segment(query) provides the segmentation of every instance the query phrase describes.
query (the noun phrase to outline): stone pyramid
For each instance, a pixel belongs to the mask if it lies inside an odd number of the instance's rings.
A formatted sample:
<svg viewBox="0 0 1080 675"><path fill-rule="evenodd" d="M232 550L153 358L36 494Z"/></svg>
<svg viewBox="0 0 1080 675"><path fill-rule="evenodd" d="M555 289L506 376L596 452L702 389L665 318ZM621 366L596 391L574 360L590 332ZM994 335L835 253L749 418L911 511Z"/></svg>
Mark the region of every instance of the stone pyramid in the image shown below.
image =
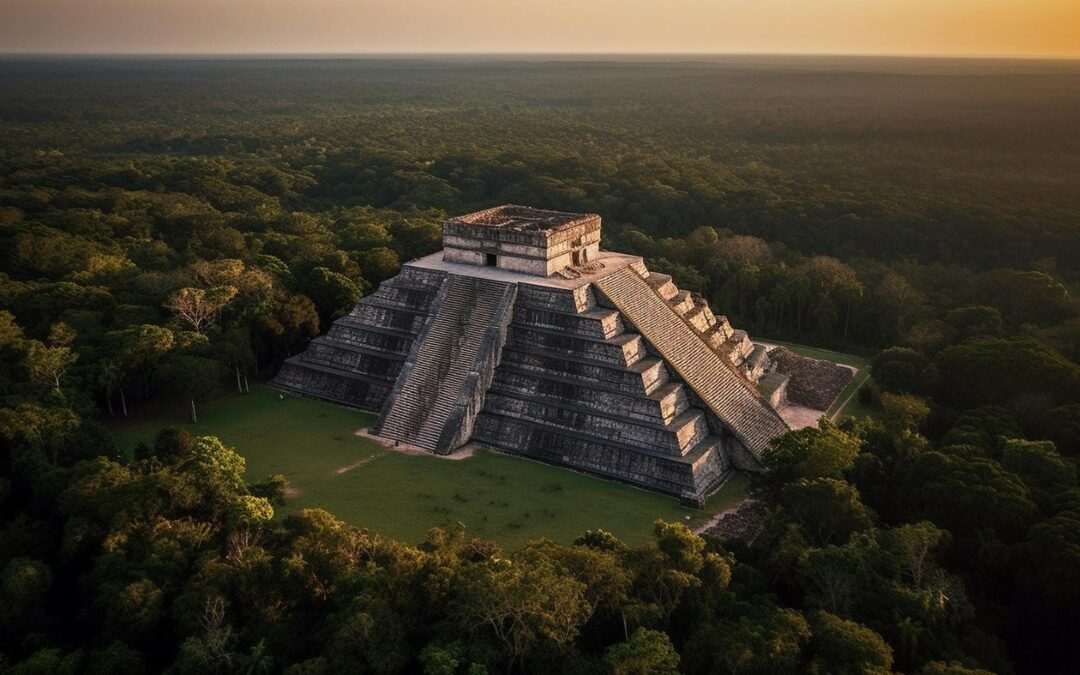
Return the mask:
<svg viewBox="0 0 1080 675"><path fill-rule="evenodd" d="M783 398L784 380L769 372L768 354L723 317L714 315L702 297L677 289L669 276L649 271L640 257L599 250L600 217L592 214L571 214L510 205L450 219L443 226L443 251L408 263L301 353L286 361L272 384L282 390L379 413L372 433L443 455L471 442L672 494L699 505L734 468L754 470L768 441L790 430L776 410Z"/></svg>

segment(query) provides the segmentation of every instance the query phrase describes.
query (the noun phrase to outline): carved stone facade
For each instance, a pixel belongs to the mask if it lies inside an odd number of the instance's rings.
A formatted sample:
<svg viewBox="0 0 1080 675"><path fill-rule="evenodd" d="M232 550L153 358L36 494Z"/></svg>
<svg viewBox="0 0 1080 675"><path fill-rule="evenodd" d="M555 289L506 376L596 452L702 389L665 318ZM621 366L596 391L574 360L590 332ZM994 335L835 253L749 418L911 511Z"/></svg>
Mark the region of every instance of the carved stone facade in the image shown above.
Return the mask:
<svg viewBox="0 0 1080 675"><path fill-rule="evenodd" d="M601 221L599 215L566 213L513 205L506 205L450 219L443 224L443 257L444 261L470 265L495 267L535 276L548 277L566 268L583 265L598 258Z"/></svg>
<svg viewBox="0 0 1080 675"><path fill-rule="evenodd" d="M599 251L600 217L589 214L570 214L507 205L444 222L444 251L409 263L299 355L288 360L272 384L284 390L381 413L372 432L437 453L449 453L470 440L505 451L670 493L699 504L733 468L755 469L767 442L789 429L774 407L782 401L787 380L771 370L767 352L712 312L701 296L677 289L667 275L650 272L639 257Z"/></svg>

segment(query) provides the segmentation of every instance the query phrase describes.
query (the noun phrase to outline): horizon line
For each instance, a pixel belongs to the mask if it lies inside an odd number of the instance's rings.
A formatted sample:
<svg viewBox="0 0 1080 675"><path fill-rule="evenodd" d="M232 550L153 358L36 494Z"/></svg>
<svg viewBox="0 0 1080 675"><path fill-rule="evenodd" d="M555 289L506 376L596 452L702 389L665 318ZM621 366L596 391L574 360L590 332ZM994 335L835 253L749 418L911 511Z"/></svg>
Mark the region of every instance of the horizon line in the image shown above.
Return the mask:
<svg viewBox="0 0 1080 675"><path fill-rule="evenodd" d="M0 50L0 58L20 57L29 58L37 57L96 58L224 58L387 58L494 57L498 58L531 57L579 57L592 58L615 57L791 57L932 59L1039 61L1080 61L1080 55L1027 54L926 53L910 52L895 53L849 52L690 51L684 52L650 51L607 51L585 52L559 51L396 51L316 52L296 51L274 52L270 51L204 52L128 51L108 52L4 51Z"/></svg>

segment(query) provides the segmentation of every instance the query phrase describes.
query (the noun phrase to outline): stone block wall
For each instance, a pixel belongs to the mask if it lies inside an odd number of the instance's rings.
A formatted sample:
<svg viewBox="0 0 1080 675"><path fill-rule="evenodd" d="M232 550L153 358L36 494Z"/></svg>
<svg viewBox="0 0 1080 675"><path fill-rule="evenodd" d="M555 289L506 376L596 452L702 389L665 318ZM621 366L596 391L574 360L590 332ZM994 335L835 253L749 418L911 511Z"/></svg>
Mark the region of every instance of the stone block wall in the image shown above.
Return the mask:
<svg viewBox="0 0 1080 675"><path fill-rule="evenodd" d="M704 410L692 407L684 384L674 379L663 360L652 354L639 334L628 332L618 311L597 306L595 291L587 283L573 290L521 284L499 367L495 370L484 406L473 433L473 440L505 451L681 496L688 494L702 496L716 487L730 467L721 438L711 431Z"/></svg>

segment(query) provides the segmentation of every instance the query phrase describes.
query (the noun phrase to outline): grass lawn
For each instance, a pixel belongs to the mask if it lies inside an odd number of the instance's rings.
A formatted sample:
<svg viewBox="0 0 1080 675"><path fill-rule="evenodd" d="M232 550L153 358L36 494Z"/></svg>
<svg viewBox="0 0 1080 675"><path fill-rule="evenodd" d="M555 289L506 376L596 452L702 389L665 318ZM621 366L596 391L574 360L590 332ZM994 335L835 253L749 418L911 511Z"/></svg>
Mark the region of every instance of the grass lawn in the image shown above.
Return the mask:
<svg viewBox="0 0 1080 675"><path fill-rule="evenodd" d="M842 415L876 417L880 412L877 407L863 405L856 395L859 389L870 380L869 360L859 356L777 340L763 338L759 341L786 347L801 356L852 366L859 371L842 391L826 413L831 419Z"/></svg>
<svg viewBox="0 0 1080 675"><path fill-rule="evenodd" d="M235 395L204 403L199 408L199 424L190 424L179 405L174 414L124 422L112 428L119 448L129 452L140 442L151 442L158 429L177 424L196 434L216 436L246 457L248 478L253 481L281 472L300 493L290 498L283 512L319 506L356 525L411 543L421 542L429 528L462 522L472 532L512 549L541 536L566 544L587 529L607 529L628 543L642 543L650 537L653 522L659 518L699 525L711 515L736 504L745 496L749 481L738 474L710 499L705 512L681 507L677 499L485 449L464 460L402 454L355 435L356 430L374 423L374 416L325 403L288 396L279 401L278 393L261 384L246 395Z"/></svg>

